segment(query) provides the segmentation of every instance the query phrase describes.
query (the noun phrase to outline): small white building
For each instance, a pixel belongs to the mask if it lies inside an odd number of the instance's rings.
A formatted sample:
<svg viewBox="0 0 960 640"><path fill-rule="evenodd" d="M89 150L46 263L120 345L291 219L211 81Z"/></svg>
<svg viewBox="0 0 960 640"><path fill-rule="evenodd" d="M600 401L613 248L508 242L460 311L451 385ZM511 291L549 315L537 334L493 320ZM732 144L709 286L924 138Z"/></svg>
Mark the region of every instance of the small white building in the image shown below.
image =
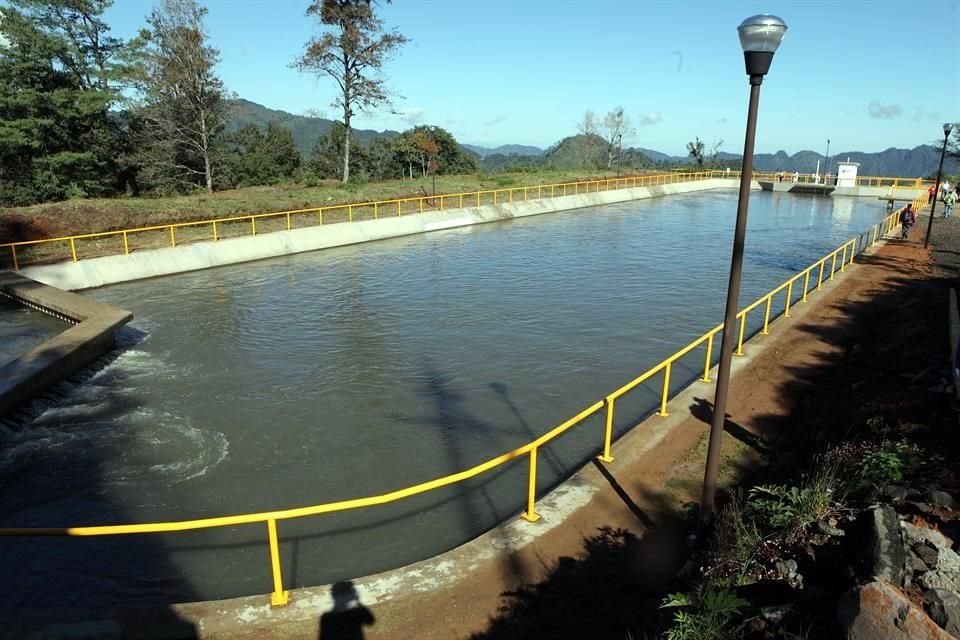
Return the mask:
<svg viewBox="0 0 960 640"><path fill-rule="evenodd" d="M857 186L857 179L859 163L848 161L844 162L838 162L837 187L853 187Z"/></svg>

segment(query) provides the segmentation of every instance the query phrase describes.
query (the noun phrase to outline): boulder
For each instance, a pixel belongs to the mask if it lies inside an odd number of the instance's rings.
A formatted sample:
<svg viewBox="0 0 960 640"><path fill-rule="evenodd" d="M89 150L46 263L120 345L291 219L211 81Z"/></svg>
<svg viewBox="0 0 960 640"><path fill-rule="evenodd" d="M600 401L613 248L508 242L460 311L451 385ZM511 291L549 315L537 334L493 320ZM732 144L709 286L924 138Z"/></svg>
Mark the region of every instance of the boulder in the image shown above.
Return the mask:
<svg viewBox="0 0 960 640"><path fill-rule="evenodd" d="M928 502L947 509L953 508L954 504L953 498L949 493L939 490L932 489L927 491L927 495L926 495Z"/></svg>
<svg viewBox="0 0 960 640"><path fill-rule="evenodd" d="M878 580L850 590L840 599L838 616L846 637L850 640L953 640L951 636L926 615L923 610L913 603L898 589L889 583L882 580Z"/></svg>
<svg viewBox="0 0 960 640"><path fill-rule="evenodd" d="M879 506L866 511L863 516L866 521L865 560L865 573L867 578L880 578L899 587L903 585L908 562L898 517L893 508L889 506Z"/></svg>
<svg viewBox="0 0 960 640"><path fill-rule="evenodd" d="M953 541L939 531L924 527L919 527L908 522L904 521L900 523L906 542L911 545L920 542L929 542L935 547L947 548L948 549L952 547Z"/></svg>
<svg viewBox="0 0 960 640"><path fill-rule="evenodd" d="M956 638L960 638L960 596L953 592L941 589L932 589L923 594L929 603L928 608L930 616L935 622Z"/></svg>

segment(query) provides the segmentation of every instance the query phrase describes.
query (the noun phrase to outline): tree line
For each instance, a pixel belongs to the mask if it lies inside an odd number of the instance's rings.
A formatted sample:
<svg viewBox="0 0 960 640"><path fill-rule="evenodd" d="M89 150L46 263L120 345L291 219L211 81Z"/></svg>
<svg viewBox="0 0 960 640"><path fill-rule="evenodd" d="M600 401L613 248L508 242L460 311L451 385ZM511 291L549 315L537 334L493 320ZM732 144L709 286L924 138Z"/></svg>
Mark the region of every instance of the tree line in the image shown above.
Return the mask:
<svg viewBox="0 0 960 640"><path fill-rule="evenodd" d="M208 11L195 0L159 0L136 36L126 41L113 36L102 16L113 0L8 0L0 9L0 205L22 205L74 197L188 193L295 180L387 178L477 171L476 160L461 149L450 133L438 127L417 126L393 140L377 139L364 147L351 139L351 120L356 112L388 104L389 94L378 72L386 59L408 39L394 31L385 31L369 0L314 0L305 14L318 20L323 33L306 44L303 54L290 64L303 72L331 77L339 87L335 103L343 117L304 159L289 130L270 124L264 131L252 125L235 132L227 131L232 96L215 71L221 54L210 42L204 21Z"/></svg>

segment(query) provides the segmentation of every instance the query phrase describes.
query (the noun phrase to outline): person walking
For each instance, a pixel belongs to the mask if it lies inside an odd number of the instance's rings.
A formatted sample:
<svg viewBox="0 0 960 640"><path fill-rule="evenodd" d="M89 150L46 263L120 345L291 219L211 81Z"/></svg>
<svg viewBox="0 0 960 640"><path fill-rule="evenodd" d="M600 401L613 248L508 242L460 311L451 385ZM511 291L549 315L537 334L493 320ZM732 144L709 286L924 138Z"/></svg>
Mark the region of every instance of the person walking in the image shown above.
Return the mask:
<svg viewBox="0 0 960 640"><path fill-rule="evenodd" d="M901 224L901 239L907 239L911 228L916 223L916 217L912 207L912 203L908 203L901 213L899 220Z"/></svg>
<svg viewBox="0 0 960 640"><path fill-rule="evenodd" d="M954 205L956 201L956 194L952 191L946 191L944 195L940 198L944 206L944 212L943 217L947 218L951 217Z"/></svg>

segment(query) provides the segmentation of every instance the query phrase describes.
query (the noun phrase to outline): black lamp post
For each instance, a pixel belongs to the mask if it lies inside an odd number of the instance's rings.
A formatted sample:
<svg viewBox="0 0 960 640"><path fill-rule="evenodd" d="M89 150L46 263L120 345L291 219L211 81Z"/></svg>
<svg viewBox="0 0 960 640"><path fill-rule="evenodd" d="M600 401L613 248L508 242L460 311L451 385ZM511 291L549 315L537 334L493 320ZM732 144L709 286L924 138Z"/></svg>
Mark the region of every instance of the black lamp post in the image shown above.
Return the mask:
<svg viewBox="0 0 960 640"><path fill-rule="evenodd" d="M946 149L949 136L954 126L952 123L943 123L944 140L942 148L940 158L937 176L934 194L931 205L930 215L924 243L924 248L928 247L937 199L939 195L942 173L942 168Z"/></svg>
<svg viewBox="0 0 960 640"><path fill-rule="evenodd" d="M744 53L746 69L751 87L732 257L725 312L716 389L700 511L700 523L705 524L712 518L715 498L732 356L741 277L747 216L752 174L755 135L760 86L771 65L773 56L784 36L788 26L779 17L764 14L754 16L743 21L737 29Z"/></svg>
<svg viewBox="0 0 960 640"><path fill-rule="evenodd" d="M829 158L829 149L831 140L828 137L826 140L826 151L824 161L824 186L828 186L829 178L829 165L830 167Z"/></svg>

